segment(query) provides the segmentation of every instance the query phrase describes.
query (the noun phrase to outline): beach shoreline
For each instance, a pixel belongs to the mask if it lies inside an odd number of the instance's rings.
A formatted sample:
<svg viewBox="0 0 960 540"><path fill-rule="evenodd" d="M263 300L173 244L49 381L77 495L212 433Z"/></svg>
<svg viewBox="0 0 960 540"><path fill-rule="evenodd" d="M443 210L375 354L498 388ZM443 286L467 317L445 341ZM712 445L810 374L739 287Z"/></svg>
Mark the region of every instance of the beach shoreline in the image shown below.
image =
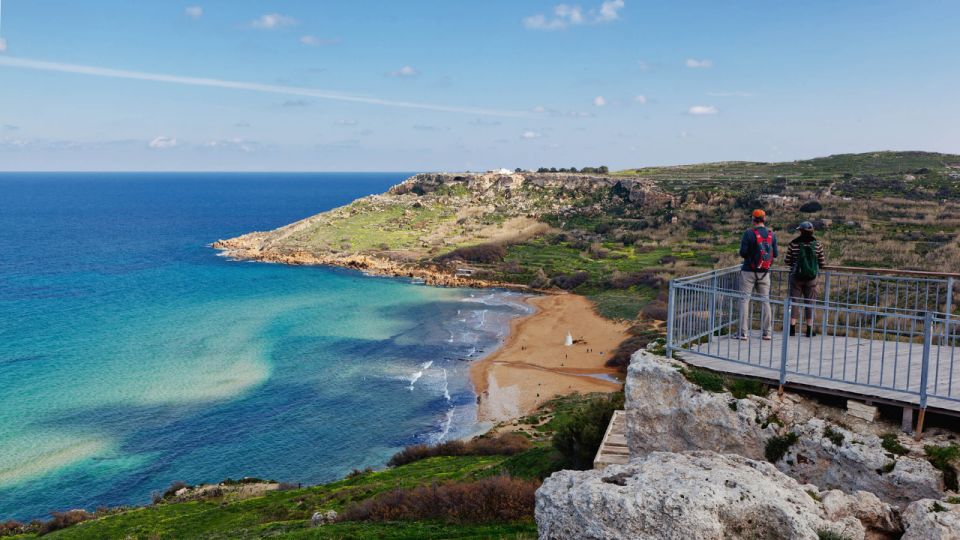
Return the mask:
<svg viewBox="0 0 960 540"><path fill-rule="evenodd" d="M605 366L605 362L620 343L628 337L628 325L607 320L597 314L591 302L583 296L567 293L529 297L525 300L536 312L511 321L509 333L500 347L487 356L471 363L470 374L478 401L478 422L499 423L515 420L533 413L538 407L556 397L575 393L612 392L619 390L623 385L612 377L618 373L616 369ZM565 341L568 331L575 342L567 347Z"/></svg>

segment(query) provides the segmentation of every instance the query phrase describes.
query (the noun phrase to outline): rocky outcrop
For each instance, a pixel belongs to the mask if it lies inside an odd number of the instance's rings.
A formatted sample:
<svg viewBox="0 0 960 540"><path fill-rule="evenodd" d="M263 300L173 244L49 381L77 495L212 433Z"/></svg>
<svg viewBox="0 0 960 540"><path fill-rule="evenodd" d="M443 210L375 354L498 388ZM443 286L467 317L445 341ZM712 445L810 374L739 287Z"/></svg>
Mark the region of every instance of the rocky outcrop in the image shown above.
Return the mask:
<svg viewBox="0 0 960 540"><path fill-rule="evenodd" d="M653 452L626 465L612 465L601 471L562 471L545 480L536 497L536 517L541 539L602 539L619 538L642 539L741 539L772 538L817 540L819 534L830 532L851 540L865 539L866 528L852 511L835 519L830 517L816 498L817 493L776 470L772 465L738 456L703 452L684 454Z"/></svg>
<svg viewBox="0 0 960 540"><path fill-rule="evenodd" d="M905 530L902 540L960 540L960 505L929 499L924 499L913 503L905 510L902 517Z"/></svg>
<svg viewBox="0 0 960 540"><path fill-rule="evenodd" d="M841 521L850 516L860 521L865 530L865 536L867 540L883 540L891 538L898 538L903 531L903 526L899 515L895 507L883 502L872 493L861 491L848 494L837 490L820 493L820 498L826 517L832 521Z"/></svg>
<svg viewBox="0 0 960 540"><path fill-rule="evenodd" d="M943 489L943 474L925 460L903 457L896 459L883 449L879 437L859 435L819 419L812 419L802 424L789 426L788 430L798 435L798 439L776 464L778 469L801 482L814 484L823 489L840 489L846 491L864 490L875 494L882 500L903 507L915 500L941 496Z"/></svg>
<svg viewBox="0 0 960 540"><path fill-rule="evenodd" d="M338 512L331 510L327 511L318 511L313 514L310 521L311 527L319 527L334 523L338 520Z"/></svg>
<svg viewBox="0 0 960 540"><path fill-rule="evenodd" d="M639 457L654 451L684 452L704 450L736 454L754 459L763 459L766 440L776 434L776 426L767 422L772 410L759 399L734 399L731 394L709 392L690 382L681 373L679 365L645 351L639 351L633 355L628 373L626 388L627 439L631 456Z"/></svg>

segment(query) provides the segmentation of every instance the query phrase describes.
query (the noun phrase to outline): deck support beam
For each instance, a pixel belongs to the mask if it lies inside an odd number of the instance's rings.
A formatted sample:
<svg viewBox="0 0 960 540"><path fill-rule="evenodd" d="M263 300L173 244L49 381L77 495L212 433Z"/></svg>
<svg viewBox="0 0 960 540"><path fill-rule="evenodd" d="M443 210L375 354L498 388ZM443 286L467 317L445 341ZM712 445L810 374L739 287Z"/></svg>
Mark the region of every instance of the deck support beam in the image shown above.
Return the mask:
<svg viewBox="0 0 960 540"><path fill-rule="evenodd" d="M909 433L913 432L913 408L905 406L902 410L902 414L901 429L904 433Z"/></svg>
<svg viewBox="0 0 960 540"><path fill-rule="evenodd" d="M915 440L917 441L921 440L925 417L926 408L921 408L919 411L916 431L915 432Z"/></svg>

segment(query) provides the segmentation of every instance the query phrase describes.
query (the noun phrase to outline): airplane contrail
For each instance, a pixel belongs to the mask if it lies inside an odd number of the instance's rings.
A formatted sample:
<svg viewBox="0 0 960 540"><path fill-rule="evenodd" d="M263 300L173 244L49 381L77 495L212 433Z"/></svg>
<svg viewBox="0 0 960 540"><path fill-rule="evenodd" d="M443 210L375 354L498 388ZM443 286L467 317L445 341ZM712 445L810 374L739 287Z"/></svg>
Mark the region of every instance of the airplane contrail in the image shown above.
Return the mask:
<svg viewBox="0 0 960 540"><path fill-rule="evenodd" d="M192 77L125 70L73 64L68 64L12 57L0 56L0 66L43 71L75 74L109 78L127 79L193 86L233 89L267 93L289 95L329 100L395 107L474 115L521 118L531 116L527 113L519 111L505 111L489 109L400 101L340 93L310 88L264 84L208 78Z"/></svg>

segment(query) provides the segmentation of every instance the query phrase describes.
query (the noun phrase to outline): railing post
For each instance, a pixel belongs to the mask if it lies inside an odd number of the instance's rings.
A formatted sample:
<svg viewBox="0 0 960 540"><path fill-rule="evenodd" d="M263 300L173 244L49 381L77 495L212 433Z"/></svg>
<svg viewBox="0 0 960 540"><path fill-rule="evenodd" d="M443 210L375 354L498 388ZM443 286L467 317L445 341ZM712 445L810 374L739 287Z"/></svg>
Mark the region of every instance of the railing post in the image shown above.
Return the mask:
<svg viewBox="0 0 960 540"><path fill-rule="evenodd" d="M714 332L716 331L715 325L716 303L718 283L718 278L715 270L711 280L710 304L709 311L709 330L710 334L709 339L711 340L707 342L708 348L707 352L709 353L711 344L714 340L713 339Z"/></svg>
<svg viewBox="0 0 960 540"><path fill-rule="evenodd" d="M920 440L922 432L925 410L927 406L927 392L929 369L930 354L933 330L933 312L927 312L924 319L923 354L921 368L920 393L920 410L917 427L915 431L915 436L916 440Z"/></svg>
<svg viewBox="0 0 960 540"><path fill-rule="evenodd" d="M782 395L786 379L787 362L788 350L789 332L790 327L789 322L791 303L791 299L788 293L784 301L782 316L782 330L781 353L781 359L779 379L779 387L778 392Z"/></svg>
<svg viewBox="0 0 960 540"><path fill-rule="evenodd" d="M950 276L947 281L946 301L944 325L943 338L940 345L949 345L949 330L951 322L953 305L953 298L954 278Z"/></svg>
<svg viewBox="0 0 960 540"><path fill-rule="evenodd" d="M824 308L821 317L821 336L825 336L827 328L829 316L828 308L830 303L831 283L831 276L832 272L828 271L825 272L824 289Z"/></svg>
<svg viewBox="0 0 960 540"><path fill-rule="evenodd" d="M669 286L667 330L666 346L665 350L667 358L671 358L674 350L674 323L676 314L675 311L676 283L671 279Z"/></svg>

